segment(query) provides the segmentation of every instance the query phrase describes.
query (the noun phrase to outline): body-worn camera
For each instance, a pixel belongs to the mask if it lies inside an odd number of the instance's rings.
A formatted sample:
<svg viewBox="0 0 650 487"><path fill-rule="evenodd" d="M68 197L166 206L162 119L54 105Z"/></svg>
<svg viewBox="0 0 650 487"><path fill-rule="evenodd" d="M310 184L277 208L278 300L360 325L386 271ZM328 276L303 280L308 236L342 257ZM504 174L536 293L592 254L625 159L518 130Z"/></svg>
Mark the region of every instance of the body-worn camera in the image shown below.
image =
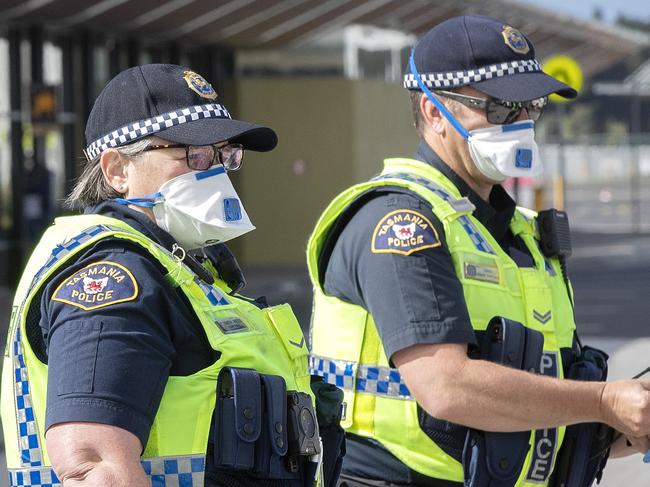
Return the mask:
<svg viewBox="0 0 650 487"><path fill-rule="evenodd" d="M301 392L289 391L287 398L287 414L289 455L296 456L310 456L319 454L321 451L318 425L312 404L311 399L309 395Z"/></svg>

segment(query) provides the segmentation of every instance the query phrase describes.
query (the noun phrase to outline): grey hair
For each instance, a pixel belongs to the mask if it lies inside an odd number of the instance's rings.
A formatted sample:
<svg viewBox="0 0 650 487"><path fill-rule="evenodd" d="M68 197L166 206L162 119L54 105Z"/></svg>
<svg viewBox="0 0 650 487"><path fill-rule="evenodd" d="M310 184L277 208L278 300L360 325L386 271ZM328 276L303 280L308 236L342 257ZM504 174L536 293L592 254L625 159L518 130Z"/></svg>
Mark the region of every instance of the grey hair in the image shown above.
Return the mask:
<svg viewBox="0 0 650 487"><path fill-rule="evenodd" d="M419 135L422 135L422 133L424 122L420 108L420 103L421 97L425 94L421 91L411 90L410 89L409 94L411 102L412 113L414 121L414 125Z"/></svg>
<svg viewBox="0 0 650 487"><path fill-rule="evenodd" d="M109 185L103 174L100 163L101 154L86 163L84 170L77 180L73 189L66 199L64 204L71 209L79 209L95 205L101 202L123 196ZM146 137L124 146L114 148L123 156L133 158L137 157L143 153L145 149L151 145L152 137Z"/></svg>

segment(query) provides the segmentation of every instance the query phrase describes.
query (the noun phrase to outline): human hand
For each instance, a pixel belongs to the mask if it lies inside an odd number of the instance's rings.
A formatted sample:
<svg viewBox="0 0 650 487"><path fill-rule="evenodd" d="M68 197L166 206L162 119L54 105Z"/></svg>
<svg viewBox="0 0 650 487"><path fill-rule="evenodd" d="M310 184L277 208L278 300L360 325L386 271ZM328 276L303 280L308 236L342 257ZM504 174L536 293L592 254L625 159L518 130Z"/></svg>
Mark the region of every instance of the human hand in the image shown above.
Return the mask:
<svg viewBox="0 0 650 487"><path fill-rule="evenodd" d="M622 433L630 440L650 436L650 380L625 380L605 383L600 400L600 406L604 421ZM639 449L644 445L636 439ZM643 452L647 451L650 447L650 442Z"/></svg>

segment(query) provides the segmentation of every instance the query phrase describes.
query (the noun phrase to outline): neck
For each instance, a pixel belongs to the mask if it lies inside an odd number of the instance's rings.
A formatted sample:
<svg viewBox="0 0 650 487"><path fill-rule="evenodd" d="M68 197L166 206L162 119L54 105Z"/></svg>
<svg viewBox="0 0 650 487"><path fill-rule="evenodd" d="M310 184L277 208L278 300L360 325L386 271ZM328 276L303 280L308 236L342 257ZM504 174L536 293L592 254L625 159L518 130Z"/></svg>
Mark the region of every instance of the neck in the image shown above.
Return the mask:
<svg viewBox="0 0 650 487"><path fill-rule="evenodd" d="M482 183L477 181L473 178L469 177L464 177L464 175L460 175L470 187L473 190L485 201L489 203L490 196L492 189L494 185L490 183Z"/></svg>
<svg viewBox="0 0 650 487"><path fill-rule="evenodd" d="M494 185L493 183L476 178L471 175L467 168L460 153L452 152L447 145L438 143L436 139L428 136L424 133L424 140L435 153L439 156L441 160L455 172L474 192L478 194L480 198L489 203L490 194Z"/></svg>
<svg viewBox="0 0 650 487"><path fill-rule="evenodd" d="M152 222L156 223L155 215L154 214L152 209L151 208L143 207L131 204L127 206L133 210L137 211L146 215Z"/></svg>

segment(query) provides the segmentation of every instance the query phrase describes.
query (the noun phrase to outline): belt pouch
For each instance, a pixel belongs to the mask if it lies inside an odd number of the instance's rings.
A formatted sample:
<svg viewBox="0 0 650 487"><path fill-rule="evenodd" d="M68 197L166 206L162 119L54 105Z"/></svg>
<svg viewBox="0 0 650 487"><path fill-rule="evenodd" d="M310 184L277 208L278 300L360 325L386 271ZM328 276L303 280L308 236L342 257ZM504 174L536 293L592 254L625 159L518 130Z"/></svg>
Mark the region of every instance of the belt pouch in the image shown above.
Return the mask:
<svg viewBox="0 0 650 487"><path fill-rule="evenodd" d="M217 466L241 470L252 470L254 466L255 444L260 435L262 420L261 393L260 376L256 371L249 369L224 367L220 372L217 384L217 396L216 413L217 419L215 433L215 461Z"/></svg>
<svg viewBox="0 0 650 487"><path fill-rule="evenodd" d="M599 481L608 458L610 447L614 433L613 429L607 425L599 423L582 423L567 426L563 443L558 456L558 464L555 469L553 485L560 487L590 487L595 481ZM605 381L607 377L607 364L608 356L600 350L584 346L577 360L571 366L567 374L568 379L584 381Z"/></svg>
<svg viewBox="0 0 650 487"><path fill-rule="evenodd" d="M262 386L263 402L263 415L260 436L255 447L255 472L271 479L284 479L292 477L284 465L284 457L287 452L287 426L286 422L287 400L286 385L284 379L280 376L260 374Z"/></svg>
<svg viewBox="0 0 650 487"><path fill-rule="evenodd" d="M510 487L514 486L524 464L529 446L530 431L505 433L497 432L486 432L469 429L467 435L463 451L463 463L465 487ZM493 318L487 328L481 350L481 358L510 367L531 372L539 372L543 347L543 336L540 332L528 329L519 323L502 318Z"/></svg>
<svg viewBox="0 0 650 487"><path fill-rule="evenodd" d="M324 381L322 377L312 376L311 383L311 388L315 396L317 418L320 436L323 444L323 473L322 486L327 487L335 487L342 467L342 462L345 455L345 433L340 424L342 413L343 391L337 387Z"/></svg>

